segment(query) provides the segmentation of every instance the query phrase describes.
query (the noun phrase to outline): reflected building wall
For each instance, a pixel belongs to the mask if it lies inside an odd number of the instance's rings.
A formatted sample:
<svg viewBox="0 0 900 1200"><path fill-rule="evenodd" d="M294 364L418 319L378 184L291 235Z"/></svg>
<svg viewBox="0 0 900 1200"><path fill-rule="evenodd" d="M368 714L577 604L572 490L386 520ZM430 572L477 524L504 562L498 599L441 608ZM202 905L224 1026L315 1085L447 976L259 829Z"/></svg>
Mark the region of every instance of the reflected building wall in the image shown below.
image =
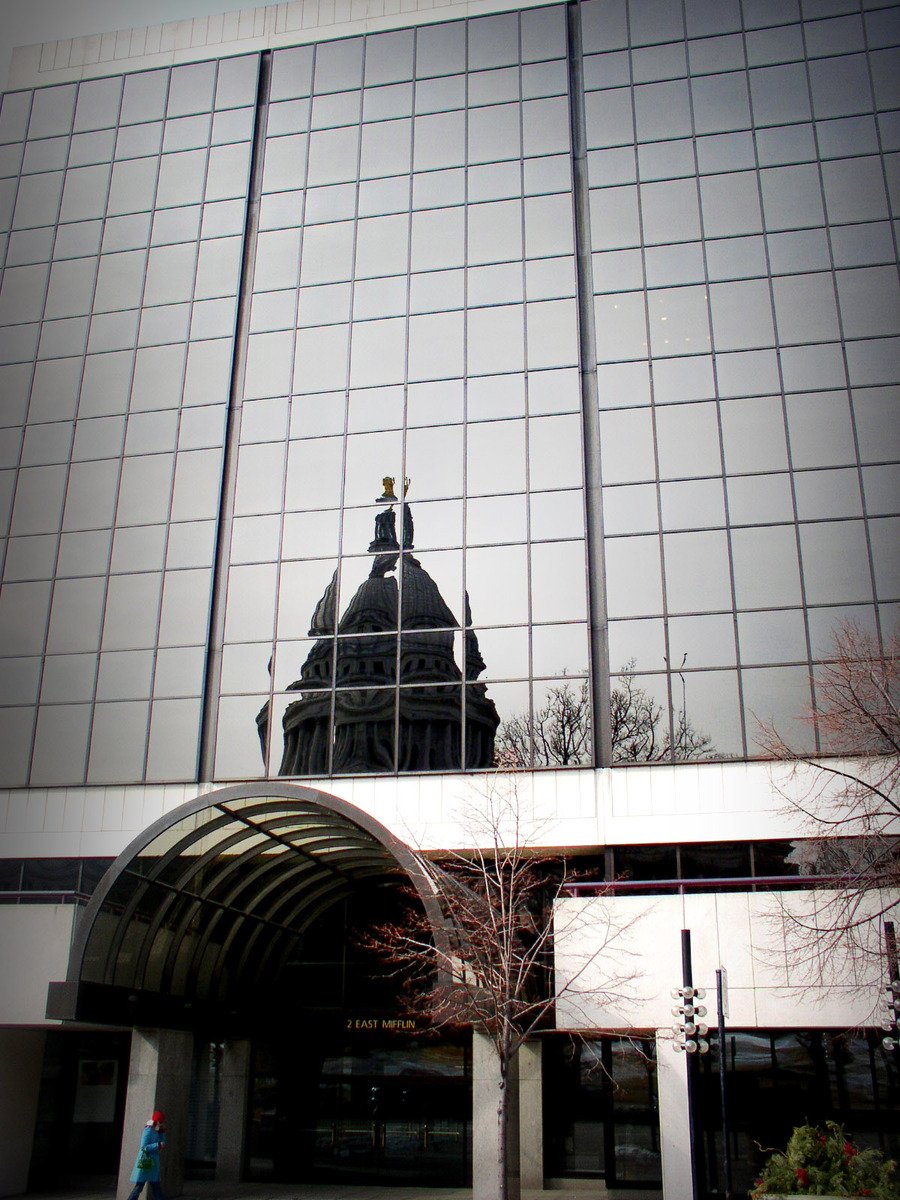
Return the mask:
<svg viewBox="0 0 900 1200"><path fill-rule="evenodd" d="M836 624L850 618L884 639L897 623L896 268L896 10L842 2L826 11L702 1L654 5L589 1L417 26L6 94L0 114L0 385L2 389L0 675L3 782L11 786L248 779L268 774L453 769L505 763L542 766L754 756L758 720L774 719L796 734ZM371 480L413 478L417 542L379 575L367 550L379 511ZM405 628L402 595L429 596L428 623ZM588 563L586 503L596 535Z"/></svg>

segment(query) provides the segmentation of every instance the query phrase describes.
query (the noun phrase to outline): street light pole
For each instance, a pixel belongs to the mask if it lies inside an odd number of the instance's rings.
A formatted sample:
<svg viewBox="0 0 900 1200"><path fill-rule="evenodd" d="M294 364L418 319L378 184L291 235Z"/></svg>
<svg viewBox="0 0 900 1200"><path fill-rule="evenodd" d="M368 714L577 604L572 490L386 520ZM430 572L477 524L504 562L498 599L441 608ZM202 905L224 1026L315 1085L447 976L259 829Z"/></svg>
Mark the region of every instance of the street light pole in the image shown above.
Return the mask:
<svg viewBox="0 0 900 1200"><path fill-rule="evenodd" d="M897 944L894 923L886 920L883 924L884 928L888 981L885 991L885 998L887 1010L886 1018L881 1027L888 1033L882 1040L882 1046L889 1052L896 1051L900 1046L900 984L900 968L898 964Z"/></svg>
<svg viewBox="0 0 900 1200"><path fill-rule="evenodd" d="M681 1019L674 1029L673 1049L686 1052L687 1062L687 1103L691 1181L691 1200L698 1200L698 1161L694 1106L694 1085L695 1065L693 1061L696 1055L708 1051L709 1045L704 1036L708 1029L696 1019L706 1015L706 1008L694 1002L706 995L703 989L694 989L693 984L690 930L682 929L681 936L683 985L672 993L673 997L681 999L681 1003L672 1013Z"/></svg>

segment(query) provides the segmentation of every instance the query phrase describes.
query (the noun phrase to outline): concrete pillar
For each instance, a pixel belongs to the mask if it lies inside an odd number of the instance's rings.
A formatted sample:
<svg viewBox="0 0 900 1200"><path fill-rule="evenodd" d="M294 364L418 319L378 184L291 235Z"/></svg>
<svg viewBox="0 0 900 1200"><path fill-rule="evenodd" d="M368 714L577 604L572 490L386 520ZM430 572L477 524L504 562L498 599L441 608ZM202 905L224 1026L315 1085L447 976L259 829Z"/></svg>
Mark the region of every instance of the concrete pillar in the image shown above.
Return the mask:
<svg viewBox="0 0 900 1200"><path fill-rule="evenodd" d="M520 1177L522 1189L544 1190L543 1150L542 1079L542 1062L543 1040L536 1040L522 1046L518 1054L519 1084Z"/></svg>
<svg viewBox="0 0 900 1200"><path fill-rule="evenodd" d="M473 1143L472 1156L473 1200L496 1200L499 1168L498 1159L498 1129L499 1065L493 1042L487 1035L473 1031ZM508 1159L509 1200L520 1200L519 1139L519 1065L517 1056L510 1065L508 1077L509 1095Z"/></svg>
<svg viewBox="0 0 900 1200"><path fill-rule="evenodd" d="M45 1031L10 1028L0 1030L0 1128L3 1132L0 1138L0 1196L16 1195L26 1191L32 1151L45 1045Z"/></svg>
<svg viewBox="0 0 900 1200"><path fill-rule="evenodd" d="M187 1149L189 1102L193 1049L193 1034L183 1031L156 1029L135 1029L133 1033L117 1193L117 1200L125 1200L132 1185L129 1180L145 1123L156 1109L162 1110L166 1118L166 1146L161 1155L161 1186L166 1198L182 1195L184 1180L184 1162Z"/></svg>
<svg viewBox="0 0 900 1200"><path fill-rule="evenodd" d="M226 1041L221 1061L219 1080L219 1103L216 1168L215 1177L217 1183L238 1183L242 1181L244 1161L249 1093L251 1054L251 1043L247 1040Z"/></svg>
<svg viewBox="0 0 900 1200"><path fill-rule="evenodd" d="M690 1158L690 1132L687 1083L688 1055L673 1051L671 1030L657 1030L656 1040L657 1056L657 1073L663 1194L664 1200L681 1200L692 1195L692 1172Z"/></svg>

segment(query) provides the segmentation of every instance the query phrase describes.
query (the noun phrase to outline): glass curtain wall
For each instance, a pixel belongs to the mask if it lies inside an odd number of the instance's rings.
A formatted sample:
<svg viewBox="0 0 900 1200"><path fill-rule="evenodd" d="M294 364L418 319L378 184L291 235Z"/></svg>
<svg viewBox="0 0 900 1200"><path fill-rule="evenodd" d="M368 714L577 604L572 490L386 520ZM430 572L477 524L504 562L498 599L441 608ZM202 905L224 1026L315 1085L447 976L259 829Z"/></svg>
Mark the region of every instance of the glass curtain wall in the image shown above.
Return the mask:
<svg viewBox="0 0 900 1200"><path fill-rule="evenodd" d="M560 7L277 51L273 57L231 544L215 771L217 777L489 766L502 751L524 766L590 762L582 455L565 11ZM584 708L579 742L559 749L530 735L532 720L562 690Z"/></svg>
<svg viewBox="0 0 900 1200"><path fill-rule="evenodd" d="M856 3L802 4L698 0L592 3L581 6L599 400L609 638L614 708L642 718L613 729L613 759L741 757L758 753L758 721L773 720L795 740L815 734L792 719L814 703L814 664L830 656L833 630L845 619L884 637L896 630L898 493L896 424L887 418L897 380L896 335L900 333L895 240L897 140L897 9Z"/></svg>
<svg viewBox="0 0 900 1200"><path fill-rule="evenodd" d="M884 641L897 625L897 357L897 8L878 4L590 0L571 11L560 5L275 50L261 96L256 55L7 94L0 115L0 525L4 534L0 692L4 785L50 785L197 779L200 728L215 778L593 763L587 584L601 590L608 618L611 715L612 763L744 757L758 753L758 720L813 738L794 717L815 703L816 665L829 657L834 628L848 618ZM581 371L597 369L598 462L603 559L586 564ZM245 240L253 140L260 155L250 239Z"/></svg>
<svg viewBox="0 0 900 1200"><path fill-rule="evenodd" d="M7 94L0 115L0 219L5 257L0 299L0 358L3 566L0 618L3 783L45 785L195 778L205 651L258 65L251 56Z"/></svg>
<svg viewBox="0 0 900 1200"><path fill-rule="evenodd" d="M900 1079L891 1053L883 1050L879 1032L862 1036L818 1030L726 1032L729 1127L733 1185L737 1193L751 1189L772 1148L784 1148L794 1127L803 1121L822 1126L827 1119L839 1122L856 1147L878 1149L887 1159L898 1157L898 1110L900 1106ZM700 1194L707 1196L724 1196L720 1084L715 1055L708 1055L700 1065L696 1103L702 1166L705 1178Z"/></svg>

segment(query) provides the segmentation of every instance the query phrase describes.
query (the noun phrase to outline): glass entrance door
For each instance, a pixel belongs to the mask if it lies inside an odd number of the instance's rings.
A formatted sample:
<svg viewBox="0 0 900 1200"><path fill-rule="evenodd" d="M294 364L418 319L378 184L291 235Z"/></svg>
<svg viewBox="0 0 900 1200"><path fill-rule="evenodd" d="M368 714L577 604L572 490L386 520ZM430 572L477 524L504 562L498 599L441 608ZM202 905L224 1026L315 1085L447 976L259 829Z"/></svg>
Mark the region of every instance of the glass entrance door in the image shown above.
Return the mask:
<svg viewBox="0 0 900 1200"><path fill-rule="evenodd" d="M544 1038L544 1145L546 1174L566 1178L604 1178L608 1187L656 1187L662 1186L654 1042L648 1039L600 1038L593 1041L570 1040L564 1037Z"/></svg>
<svg viewBox="0 0 900 1200"><path fill-rule="evenodd" d="M356 1040L316 1053L312 1051L288 1053L257 1048L250 1142L250 1179L379 1182L395 1185L464 1186L470 1174L471 1106L470 1046L466 1043L436 1043L414 1038L398 1038L382 1043Z"/></svg>

